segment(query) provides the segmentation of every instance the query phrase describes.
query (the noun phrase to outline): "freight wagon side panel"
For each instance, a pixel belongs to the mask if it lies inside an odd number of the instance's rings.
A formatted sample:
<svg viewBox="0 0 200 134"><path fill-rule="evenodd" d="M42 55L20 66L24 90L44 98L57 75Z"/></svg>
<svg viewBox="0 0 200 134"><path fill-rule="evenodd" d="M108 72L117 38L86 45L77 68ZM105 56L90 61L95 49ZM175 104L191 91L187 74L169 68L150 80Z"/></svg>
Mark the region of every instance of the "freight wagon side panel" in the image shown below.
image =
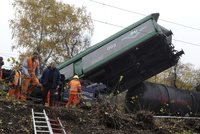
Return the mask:
<svg viewBox="0 0 200 134"><path fill-rule="evenodd" d="M94 51L83 57L83 72L86 73L106 63L122 54L141 43L155 36L157 36L152 20L151 19L136 27L132 29L126 33L117 38L113 40L107 44L101 47Z"/></svg>

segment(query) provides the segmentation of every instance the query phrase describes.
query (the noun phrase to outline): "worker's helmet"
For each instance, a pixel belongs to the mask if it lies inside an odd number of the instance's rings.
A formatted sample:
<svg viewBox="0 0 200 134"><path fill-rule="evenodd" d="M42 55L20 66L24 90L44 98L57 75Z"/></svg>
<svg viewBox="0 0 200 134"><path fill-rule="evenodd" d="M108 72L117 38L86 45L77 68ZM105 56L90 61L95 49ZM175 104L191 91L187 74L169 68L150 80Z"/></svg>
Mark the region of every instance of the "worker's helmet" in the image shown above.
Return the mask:
<svg viewBox="0 0 200 134"><path fill-rule="evenodd" d="M79 77L80 76L77 75L73 76L73 79L79 79Z"/></svg>

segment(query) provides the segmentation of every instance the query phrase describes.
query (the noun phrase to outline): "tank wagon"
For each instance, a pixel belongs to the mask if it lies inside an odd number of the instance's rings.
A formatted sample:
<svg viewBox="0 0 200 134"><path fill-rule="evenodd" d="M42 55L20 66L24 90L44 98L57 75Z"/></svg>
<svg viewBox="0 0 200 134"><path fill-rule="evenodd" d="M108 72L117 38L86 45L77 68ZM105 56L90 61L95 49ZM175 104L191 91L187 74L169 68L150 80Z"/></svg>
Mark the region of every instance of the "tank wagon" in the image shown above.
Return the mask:
<svg viewBox="0 0 200 134"><path fill-rule="evenodd" d="M121 90L125 90L130 88L147 79L165 70L174 65L178 62L179 57L183 54L183 51L178 51L174 50L172 43L172 32L157 23L159 15L158 13L154 13L131 25L125 28L117 33L97 44L85 50L68 60L58 65L60 72L65 75L66 79L70 79L73 75L77 74L83 79L90 80L93 82L101 82L111 89L115 87L117 81L119 80L120 76L124 77L123 81L121 84Z"/></svg>
<svg viewBox="0 0 200 134"><path fill-rule="evenodd" d="M159 115L163 114L164 115L168 114L175 115L180 115L185 116L183 115L189 114L193 115L199 113L200 113L200 93L198 92L191 91L187 90L183 90L172 87L168 87L164 85L158 84L149 83L145 82L147 83L141 83L134 87L129 90L128 91L126 95L126 105L129 111L135 111L143 109L147 109L153 111Z"/></svg>

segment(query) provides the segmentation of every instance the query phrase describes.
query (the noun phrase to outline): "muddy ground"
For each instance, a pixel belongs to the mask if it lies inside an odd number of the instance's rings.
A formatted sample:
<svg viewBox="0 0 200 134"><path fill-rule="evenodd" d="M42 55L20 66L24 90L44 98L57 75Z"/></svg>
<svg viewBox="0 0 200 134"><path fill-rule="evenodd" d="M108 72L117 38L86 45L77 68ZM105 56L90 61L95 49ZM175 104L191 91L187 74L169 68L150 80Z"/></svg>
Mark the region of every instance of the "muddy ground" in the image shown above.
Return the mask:
<svg viewBox="0 0 200 134"><path fill-rule="evenodd" d="M47 114L52 120L58 117L61 119L62 123L66 130L67 134L128 134L132 133L137 134L137 133L152 134L150 133L156 134L183 133L187 134L194 133L200 133L200 120L191 120L169 119L157 119L153 118L153 113L146 111L140 111L134 114L125 114L116 109L117 108L113 106L106 102L102 103L101 104L97 103L91 108L80 107L75 109L68 111L63 107L55 107L51 108L33 104L31 102L30 104L13 101L9 99L5 99L5 97L0 97L0 134L33 134L33 127L31 111L32 107L36 111L40 112L44 109L46 109Z"/></svg>

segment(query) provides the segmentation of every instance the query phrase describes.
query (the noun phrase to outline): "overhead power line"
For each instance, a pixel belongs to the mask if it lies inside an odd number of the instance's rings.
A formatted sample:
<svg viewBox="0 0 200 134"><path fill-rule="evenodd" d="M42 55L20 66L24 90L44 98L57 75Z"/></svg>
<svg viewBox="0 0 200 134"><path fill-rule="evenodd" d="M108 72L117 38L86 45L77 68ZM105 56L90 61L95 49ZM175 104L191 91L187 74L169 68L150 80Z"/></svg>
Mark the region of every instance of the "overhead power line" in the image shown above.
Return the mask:
<svg viewBox="0 0 200 134"><path fill-rule="evenodd" d="M178 42L186 43L184 44L190 44L191 45L200 47L200 45L198 44L188 42L180 40L175 39L171 39Z"/></svg>
<svg viewBox="0 0 200 134"><path fill-rule="evenodd" d="M195 28L190 26L188 26L178 23L166 20L160 19L162 21L176 25L180 26L191 29L195 30L200 31L200 29L199 28Z"/></svg>
<svg viewBox="0 0 200 134"><path fill-rule="evenodd" d="M94 21L108 25L114 26L115 27L124 28L126 27L122 26L110 23L98 20L95 19L91 19ZM191 45L200 47L200 44L193 43L189 42L176 39L172 39L172 40L183 43Z"/></svg>
<svg viewBox="0 0 200 134"><path fill-rule="evenodd" d="M104 3L93 0L88 0L94 3L100 4L108 7L116 9L127 12L135 14L142 16L148 16L142 13L136 12L122 8L111 5ZM170 21L162 19L159 19L159 20L169 23L183 27L191 29L200 31L200 28L196 28L191 26L189 26L182 24Z"/></svg>
<svg viewBox="0 0 200 134"><path fill-rule="evenodd" d="M98 20L94 19L91 20L101 23L102 23L116 27L123 28L125 27L118 25L117 25L110 23Z"/></svg>
<svg viewBox="0 0 200 134"><path fill-rule="evenodd" d="M100 2L93 0L89 0L89 1L99 4L113 8L123 11L136 14L142 16L147 16L144 14L140 13L129 10L118 7L111 5Z"/></svg>

